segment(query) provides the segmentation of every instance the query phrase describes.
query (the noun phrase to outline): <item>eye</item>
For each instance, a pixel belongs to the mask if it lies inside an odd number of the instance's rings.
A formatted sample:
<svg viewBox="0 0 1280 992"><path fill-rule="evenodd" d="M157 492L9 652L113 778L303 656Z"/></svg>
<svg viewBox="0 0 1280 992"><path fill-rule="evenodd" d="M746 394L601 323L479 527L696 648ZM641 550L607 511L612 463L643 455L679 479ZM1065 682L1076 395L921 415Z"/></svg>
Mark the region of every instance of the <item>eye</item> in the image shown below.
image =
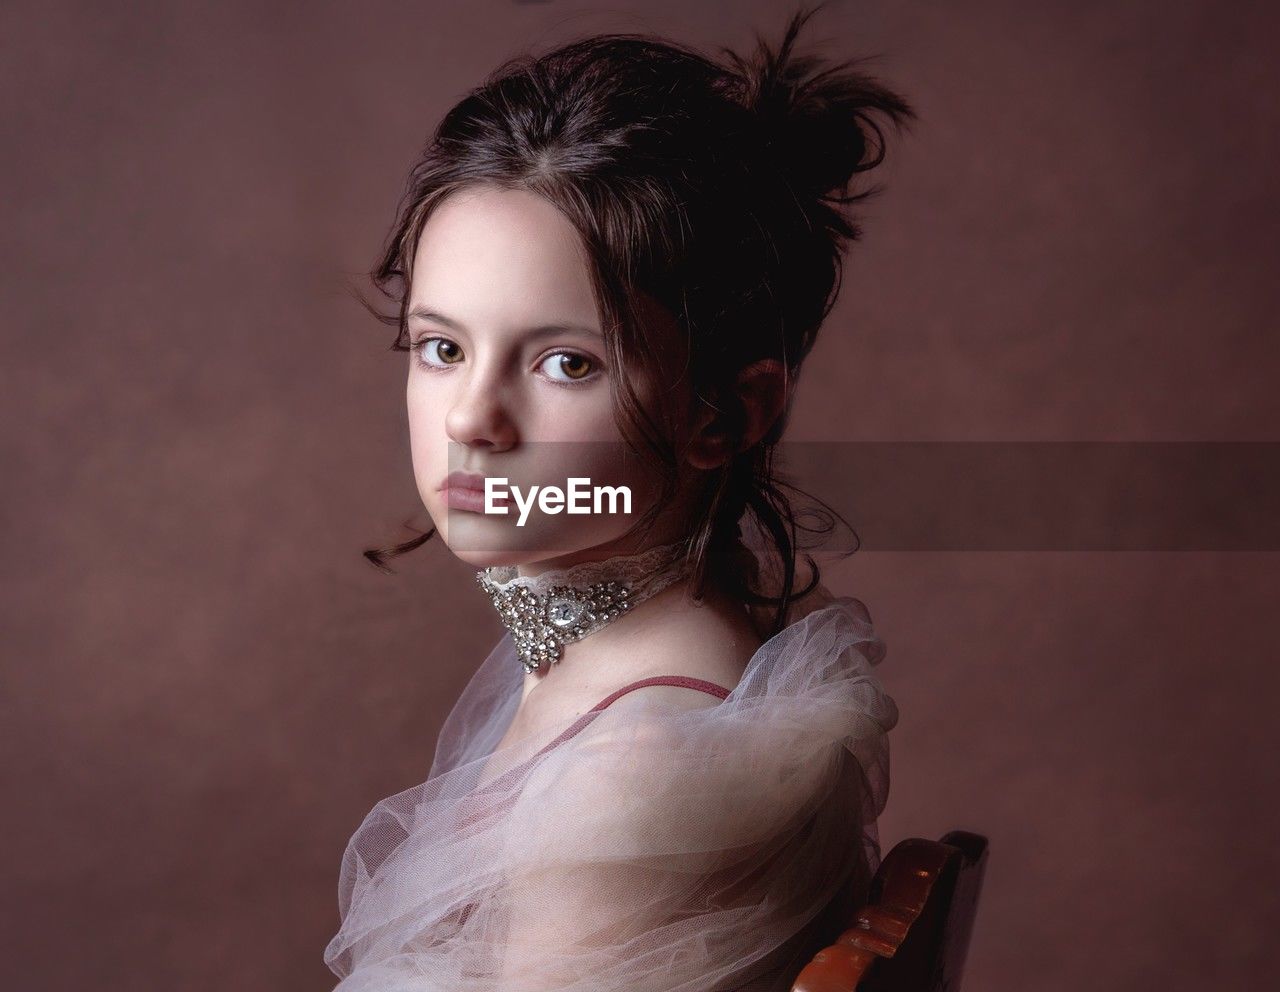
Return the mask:
<svg viewBox="0 0 1280 992"><path fill-rule="evenodd" d="M456 343L445 338L432 336L421 339L413 346L418 355L421 364L431 366L445 366L459 363L463 356L462 350Z"/></svg>
<svg viewBox="0 0 1280 992"><path fill-rule="evenodd" d="M570 382L581 381L590 377L597 366L595 362L586 356L573 352L561 351L547 356L539 366L549 378L559 382Z"/></svg>

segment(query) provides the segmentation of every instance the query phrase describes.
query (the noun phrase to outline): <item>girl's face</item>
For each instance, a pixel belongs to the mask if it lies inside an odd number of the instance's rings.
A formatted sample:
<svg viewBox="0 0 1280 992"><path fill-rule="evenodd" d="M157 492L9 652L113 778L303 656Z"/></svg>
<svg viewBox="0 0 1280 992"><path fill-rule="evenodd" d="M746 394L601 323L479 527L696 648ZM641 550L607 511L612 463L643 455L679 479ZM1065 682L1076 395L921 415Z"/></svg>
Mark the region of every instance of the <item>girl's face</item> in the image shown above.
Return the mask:
<svg viewBox="0 0 1280 992"><path fill-rule="evenodd" d="M579 234L556 208L535 193L482 186L458 191L437 205L425 225L415 255L407 313L409 342L407 404L413 467L420 496L442 538L459 558L477 567L498 564L553 567L639 549L625 533L653 497L656 478L627 447L614 419L610 380L619 370L606 368L601 323ZM510 499L506 515L488 513L457 489L444 485L451 473L504 479L527 500L533 486L558 488L568 496L571 478L586 479L577 505L593 507L595 486L629 486L632 513L610 512L608 497L589 513L544 512L535 501L521 527L519 506ZM684 533L678 506L667 509L649 543L675 540ZM636 384L646 403L655 390Z"/></svg>

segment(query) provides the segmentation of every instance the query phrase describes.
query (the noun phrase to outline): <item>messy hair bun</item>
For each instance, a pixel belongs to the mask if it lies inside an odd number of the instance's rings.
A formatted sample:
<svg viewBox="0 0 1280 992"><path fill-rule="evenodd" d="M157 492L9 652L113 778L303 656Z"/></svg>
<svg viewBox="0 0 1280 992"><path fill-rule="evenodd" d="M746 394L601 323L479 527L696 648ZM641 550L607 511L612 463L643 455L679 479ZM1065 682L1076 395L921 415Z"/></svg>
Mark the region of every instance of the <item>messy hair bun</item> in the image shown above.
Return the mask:
<svg viewBox="0 0 1280 992"><path fill-rule="evenodd" d="M538 193L558 208L581 234L601 312L610 368L651 372L651 380L687 385L686 409L710 408L733 443L743 435L744 406L735 388L738 372L760 359L780 360L787 377L787 407L763 438L733 456L706 486L688 549L698 594L711 576L748 604L773 606L772 632L782 629L790 602L818 584L813 560L809 588L796 592L797 521L794 507L772 465L773 450L786 426L795 378L839 292L844 251L862 233L851 207L879 189L854 189L852 181L884 160L885 139L877 117L899 128L915 115L904 99L860 69L858 59L837 63L795 51L799 31L821 6L793 14L778 47L760 40L748 58L722 48L720 62L670 40L632 34L601 34L507 61L447 113L413 169L396 223L372 279L399 308L396 314L377 314L399 331L393 348L408 350L405 318L417 240L434 207L458 189L480 183ZM678 462L672 439L678 410L644 408L628 375L610 379L622 435L663 471L664 493L636 527L648 528L675 492ZM743 563L742 527L751 525L767 536L776 554L769 573L782 576L775 590L758 590ZM657 342L647 318L655 304L678 331L679 347ZM434 530L401 545L365 552L375 564L424 543Z"/></svg>
<svg viewBox="0 0 1280 992"><path fill-rule="evenodd" d="M817 56L794 53L798 32L817 9L795 15L776 51L758 36L755 56L746 59L730 49L721 49L741 84L736 98L756 116L763 139L762 152L775 158L796 190L813 197L831 197L847 204L866 194L840 196L854 176L877 166L884 158L885 140L874 114L885 114L897 123L913 116L905 101L857 68L858 59L832 65ZM869 142L877 151L868 158Z"/></svg>

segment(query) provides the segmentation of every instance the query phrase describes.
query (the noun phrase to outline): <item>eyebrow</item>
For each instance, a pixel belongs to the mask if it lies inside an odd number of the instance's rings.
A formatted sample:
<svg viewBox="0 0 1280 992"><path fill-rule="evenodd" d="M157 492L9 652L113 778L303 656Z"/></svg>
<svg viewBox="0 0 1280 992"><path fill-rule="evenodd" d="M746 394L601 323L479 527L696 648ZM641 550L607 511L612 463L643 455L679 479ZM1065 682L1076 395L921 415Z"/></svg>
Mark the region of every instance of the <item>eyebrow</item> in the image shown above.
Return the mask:
<svg viewBox="0 0 1280 992"><path fill-rule="evenodd" d="M603 333L597 328L567 323L549 323L525 329L525 333L531 336L540 336L567 333L578 333L601 337ZM431 320L458 331L467 332L465 326L458 321L430 308L420 305L410 310L406 315L407 321L420 320Z"/></svg>

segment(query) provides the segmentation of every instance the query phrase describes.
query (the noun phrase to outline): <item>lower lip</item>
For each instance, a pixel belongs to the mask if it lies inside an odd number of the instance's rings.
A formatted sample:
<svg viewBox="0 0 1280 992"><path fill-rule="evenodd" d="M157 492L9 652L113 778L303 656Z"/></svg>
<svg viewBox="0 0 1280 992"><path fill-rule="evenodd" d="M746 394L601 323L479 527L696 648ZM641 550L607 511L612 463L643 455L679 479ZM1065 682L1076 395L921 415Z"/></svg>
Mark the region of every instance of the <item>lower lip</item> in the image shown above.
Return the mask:
<svg viewBox="0 0 1280 992"><path fill-rule="evenodd" d="M450 487L444 490L448 508L484 514L485 510L485 493L481 490ZM494 505L499 508L507 507L509 503L508 497L494 497Z"/></svg>

